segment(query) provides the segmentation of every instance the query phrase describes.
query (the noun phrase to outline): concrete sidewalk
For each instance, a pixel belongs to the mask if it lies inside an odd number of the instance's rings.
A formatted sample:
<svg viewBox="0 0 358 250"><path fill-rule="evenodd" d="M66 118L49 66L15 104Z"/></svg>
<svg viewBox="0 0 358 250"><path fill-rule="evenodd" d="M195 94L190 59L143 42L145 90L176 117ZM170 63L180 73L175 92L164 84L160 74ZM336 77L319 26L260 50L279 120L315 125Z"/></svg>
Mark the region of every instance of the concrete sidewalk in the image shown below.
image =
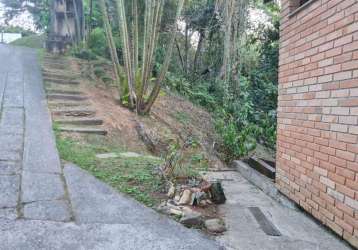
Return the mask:
<svg viewBox="0 0 358 250"><path fill-rule="evenodd" d="M198 232L190 230L119 193L73 165L62 166L57 152L41 76L40 68L33 50L0 45L0 234L0 249L131 249L219 249L219 245Z"/></svg>
<svg viewBox="0 0 358 250"><path fill-rule="evenodd" d="M306 214L297 209L292 209L292 207L285 206L268 196L262 191L245 179L240 173L233 171L227 171L225 172L208 172L205 177L209 180L220 180L223 185L227 199L225 204L219 206L219 212L224 218L228 231L221 236L217 237L217 241L222 242L227 249L256 250L339 250L350 250L350 246L324 227L319 224ZM277 236L269 235L270 226L282 235ZM258 218L253 211L260 210L263 216Z"/></svg>

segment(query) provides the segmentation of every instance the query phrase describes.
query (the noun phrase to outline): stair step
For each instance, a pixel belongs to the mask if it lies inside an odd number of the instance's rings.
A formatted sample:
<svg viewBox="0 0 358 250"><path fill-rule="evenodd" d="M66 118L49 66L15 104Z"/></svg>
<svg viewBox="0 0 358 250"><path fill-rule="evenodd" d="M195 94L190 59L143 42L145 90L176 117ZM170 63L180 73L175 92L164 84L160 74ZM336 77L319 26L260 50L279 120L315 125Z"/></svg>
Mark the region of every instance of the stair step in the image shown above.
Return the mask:
<svg viewBox="0 0 358 250"><path fill-rule="evenodd" d="M71 69L61 70L52 69L46 68L42 68L42 72L48 74L53 74L62 76L66 75L67 76L80 77L81 75L81 73L76 71L72 71Z"/></svg>
<svg viewBox="0 0 358 250"><path fill-rule="evenodd" d="M79 75L75 75L71 73L65 72L62 73L64 74L58 73L56 73L47 71L43 71L42 73L43 77L48 78L55 78L59 79L74 80L81 76Z"/></svg>
<svg viewBox="0 0 358 250"><path fill-rule="evenodd" d="M53 60L67 60L65 57L57 55L49 54L45 54L44 57L45 61L46 59Z"/></svg>
<svg viewBox="0 0 358 250"><path fill-rule="evenodd" d="M46 55L43 59L44 62L47 63L65 64L69 62L67 59L61 58L56 58L46 57Z"/></svg>
<svg viewBox="0 0 358 250"><path fill-rule="evenodd" d="M276 172L275 165L273 166L270 165L266 162L265 161L254 156L252 157L251 157L245 161L249 166L262 174L272 179L275 179Z"/></svg>
<svg viewBox="0 0 358 250"><path fill-rule="evenodd" d="M50 62L52 63L48 62L44 62L43 66L47 69L54 69L65 70L67 67L67 65L65 64Z"/></svg>
<svg viewBox="0 0 358 250"><path fill-rule="evenodd" d="M93 116L97 113L95 112L97 111L84 108L83 109L77 108L74 108L70 109L58 109L52 110L52 115L57 116L65 116L70 117L68 116L75 117L88 117Z"/></svg>
<svg viewBox="0 0 358 250"><path fill-rule="evenodd" d="M78 125L101 125L103 124L103 120L102 119L92 118L75 118L71 119L55 119L56 122L61 124Z"/></svg>
<svg viewBox="0 0 358 250"><path fill-rule="evenodd" d="M75 80L62 79L56 78L52 78L44 77L44 81L51 83L61 84L68 85L79 85L79 81Z"/></svg>
<svg viewBox="0 0 358 250"><path fill-rule="evenodd" d="M65 126L59 128L59 130L63 132L76 133L94 134L102 135L106 135L107 133L108 132L104 129L98 128L91 128L73 127L63 127Z"/></svg>
<svg viewBox="0 0 358 250"><path fill-rule="evenodd" d="M86 107L91 105L90 103L84 102L74 101L56 100L48 100L48 105L51 107L59 107L57 108L64 107Z"/></svg>
<svg viewBox="0 0 358 250"><path fill-rule="evenodd" d="M80 92L79 85L69 84L61 84L48 82L44 82L45 88L45 89L49 91L53 90L66 91L75 91Z"/></svg>
<svg viewBox="0 0 358 250"><path fill-rule="evenodd" d="M48 99L55 100L65 100L80 101L87 100L88 98L88 97L80 95L66 94L49 94L47 95Z"/></svg>
<svg viewBox="0 0 358 250"><path fill-rule="evenodd" d="M49 94L58 94L75 95L83 95L84 93L80 91L72 90L55 89L54 89L50 88L52 89L48 89L45 91Z"/></svg>

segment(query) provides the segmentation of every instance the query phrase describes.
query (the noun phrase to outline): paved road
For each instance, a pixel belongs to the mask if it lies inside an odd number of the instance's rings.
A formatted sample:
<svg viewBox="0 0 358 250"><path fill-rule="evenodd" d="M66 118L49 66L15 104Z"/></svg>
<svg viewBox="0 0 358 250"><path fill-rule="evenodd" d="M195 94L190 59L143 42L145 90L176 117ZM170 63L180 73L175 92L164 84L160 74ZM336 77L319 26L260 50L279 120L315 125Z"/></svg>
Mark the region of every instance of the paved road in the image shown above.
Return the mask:
<svg viewBox="0 0 358 250"><path fill-rule="evenodd" d="M187 229L173 221L116 192L90 175L73 165L61 166L52 131L50 118L46 103L40 71L35 52L29 49L0 45L0 249L102 249L219 249L218 245L198 232Z"/></svg>

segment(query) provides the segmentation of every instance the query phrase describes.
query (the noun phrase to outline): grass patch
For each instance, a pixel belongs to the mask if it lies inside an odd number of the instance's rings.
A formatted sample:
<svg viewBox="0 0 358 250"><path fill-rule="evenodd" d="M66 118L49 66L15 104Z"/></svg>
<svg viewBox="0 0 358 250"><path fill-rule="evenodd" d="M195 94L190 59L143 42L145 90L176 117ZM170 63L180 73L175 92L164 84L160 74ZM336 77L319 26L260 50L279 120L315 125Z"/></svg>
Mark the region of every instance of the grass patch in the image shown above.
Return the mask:
<svg viewBox="0 0 358 250"><path fill-rule="evenodd" d="M43 66L44 59L46 51L46 49L42 48L41 49L37 49L37 55L40 65Z"/></svg>
<svg viewBox="0 0 358 250"><path fill-rule="evenodd" d="M181 123L185 125L190 123L191 119L189 115L185 112L178 112L180 111L177 112L173 114L174 118L180 122Z"/></svg>
<svg viewBox="0 0 358 250"><path fill-rule="evenodd" d="M111 152L120 152L120 149L112 147L109 145L105 146L101 145L80 142L70 138L63 137L58 130L58 126L54 124L57 146L61 159L71 162L86 170L99 179L110 185L118 191L128 194L138 201L150 207L154 207L160 203L163 196L164 182L155 172L155 168L161 163L161 160L144 157L132 158L97 159L96 154Z"/></svg>
<svg viewBox="0 0 358 250"><path fill-rule="evenodd" d="M46 35L42 34L43 35L32 35L21 38L11 42L12 45L19 46L28 47L30 48L41 49L45 46L44 45L46 39Z"/></svg>
<svg viewBox="0 0 358 250"><path fill-rule="evenodd" d="M152 207L159 204L164 190L164 182L154 171L156 167L161 163L156 160L140 157L138 158L121 158L102 160L91 172L98 178L103 180L122 192L130 195L140 202L141 202L148 206Z"/></svg>

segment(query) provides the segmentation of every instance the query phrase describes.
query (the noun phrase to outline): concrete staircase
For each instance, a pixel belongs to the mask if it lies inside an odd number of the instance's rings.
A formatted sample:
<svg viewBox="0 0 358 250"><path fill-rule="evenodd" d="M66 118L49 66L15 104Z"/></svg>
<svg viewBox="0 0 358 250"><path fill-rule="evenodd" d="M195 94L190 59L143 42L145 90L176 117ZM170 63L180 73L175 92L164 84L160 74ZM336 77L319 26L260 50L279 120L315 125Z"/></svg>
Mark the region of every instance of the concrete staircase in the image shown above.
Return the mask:
<svg viewBox="0 0 358 250"><path fill-rule="evenodd" d="M103 125L103 120L98 116L96 111L92 106L88 96L80 89L84 86L81 85L81 74L72 69L71 70L70 61L64 57L55 56L48 54L44 56L42 72L45 84L48 102L48 105L51 111L53 121L57 123L61 132L72 133L89 134L106 135L107 131Z"/></svg>

